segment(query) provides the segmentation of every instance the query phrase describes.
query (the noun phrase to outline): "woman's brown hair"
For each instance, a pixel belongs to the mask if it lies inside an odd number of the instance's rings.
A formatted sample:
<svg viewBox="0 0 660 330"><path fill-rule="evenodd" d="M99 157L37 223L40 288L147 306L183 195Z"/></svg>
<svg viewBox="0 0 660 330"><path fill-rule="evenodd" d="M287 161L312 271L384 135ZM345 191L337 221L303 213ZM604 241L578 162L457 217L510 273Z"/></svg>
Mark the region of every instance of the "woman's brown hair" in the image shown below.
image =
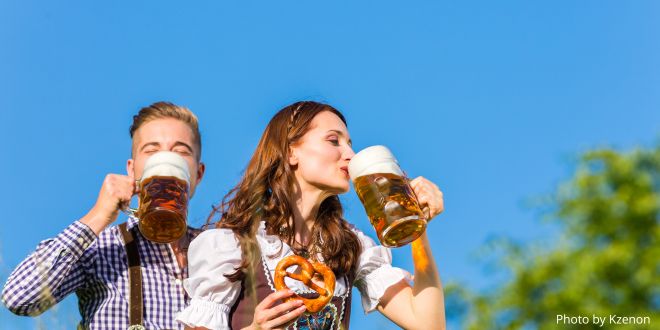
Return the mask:
<svg viewBox="0 0 660 330"><path fill-rule="evenodd" d="M337 110L329 105L311 101L300 101L283 108L270 120L240 181L223 199L220 207L215 207L209 218L209 223L219 214L221 215L216 227L231 229L239 240L242 251L243 261L237 272L225 275L233 281L243 280L252 281L252 265L258 265L260 254L255 236L261 220L265 221L266 232L270 235L278 235L281 240L293 247L294 239L293 207L290 203L294 184L294 170L288 162L290 149L311 129L310 125L314 117L324 111L332 112L346 124L344 116ZM324 263L330 267L338 278L348 274L350 281L355 272L360 251L360 244L357 236L343 217L343 210L338 197L334 195L325 199L319 207L311 237L318 238L319 242L312 239L319 247Z"/></svg>

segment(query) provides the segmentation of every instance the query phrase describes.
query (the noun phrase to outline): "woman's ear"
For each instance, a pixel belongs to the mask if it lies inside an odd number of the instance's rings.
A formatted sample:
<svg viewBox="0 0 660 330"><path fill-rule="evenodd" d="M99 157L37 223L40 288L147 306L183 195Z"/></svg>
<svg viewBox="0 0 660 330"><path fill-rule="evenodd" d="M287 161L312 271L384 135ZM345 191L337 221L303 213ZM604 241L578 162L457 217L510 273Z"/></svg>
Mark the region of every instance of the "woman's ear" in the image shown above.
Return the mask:
<svg viewBox="0 0 660 330"><path fill-rule="evenodd" d="M295 148L289 148L289 157L288 161L290 166L296 166L298 163L298 159Z"/></svg>

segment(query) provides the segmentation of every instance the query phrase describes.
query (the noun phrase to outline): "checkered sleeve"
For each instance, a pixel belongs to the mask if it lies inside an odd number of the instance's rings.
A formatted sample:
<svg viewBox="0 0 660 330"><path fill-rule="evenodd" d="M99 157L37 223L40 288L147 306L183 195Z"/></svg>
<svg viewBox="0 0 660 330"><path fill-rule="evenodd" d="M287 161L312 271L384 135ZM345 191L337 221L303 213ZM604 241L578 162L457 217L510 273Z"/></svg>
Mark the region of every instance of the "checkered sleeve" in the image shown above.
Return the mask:
<svg viewBox="0 0 660 330"><path fill-rule="evenodd" d="M70 225L54 238L43 241L39 244L34 252L19 264L17 268L11 273L3 289L2 300L9 310L18 315L28 315L33 316L41 314L50 307L60 301L67 295L75 290L84 283L85 275L82 265L96 253L96 234L86 225L77 221Z"/></svg>

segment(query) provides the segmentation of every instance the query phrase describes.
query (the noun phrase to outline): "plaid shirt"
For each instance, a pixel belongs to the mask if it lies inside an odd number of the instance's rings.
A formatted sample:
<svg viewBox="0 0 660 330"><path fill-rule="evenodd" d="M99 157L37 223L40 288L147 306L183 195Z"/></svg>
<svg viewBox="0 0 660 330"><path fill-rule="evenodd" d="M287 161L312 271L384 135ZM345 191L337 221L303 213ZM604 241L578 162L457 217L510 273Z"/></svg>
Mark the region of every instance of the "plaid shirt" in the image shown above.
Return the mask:
<svg viewBox="0 0 660 330"><path fill-rule="evenodd" d="M38 315L74 291L79 298L79 308L82 318L78 328L87 329L127 329L129 325L129 316L128 270L125 250L119 229L115 226L103 231L98 238L90 228L80 222L76 221L54 238L42 241L34 252L13 271L3 289L2 300L13 313L21 315ZM129 217L128 228L137 239L141 264L143 287L143 325L148 329L183 329L183 326L175 321L176 314L187 306L190 300L182 285L183 279L187 277L187 268L183 269L179 267L174 253L170 245L150 242L141 235L137 227L137 219ZM192 240L200 231L189 227L187 236Z"/></svg>

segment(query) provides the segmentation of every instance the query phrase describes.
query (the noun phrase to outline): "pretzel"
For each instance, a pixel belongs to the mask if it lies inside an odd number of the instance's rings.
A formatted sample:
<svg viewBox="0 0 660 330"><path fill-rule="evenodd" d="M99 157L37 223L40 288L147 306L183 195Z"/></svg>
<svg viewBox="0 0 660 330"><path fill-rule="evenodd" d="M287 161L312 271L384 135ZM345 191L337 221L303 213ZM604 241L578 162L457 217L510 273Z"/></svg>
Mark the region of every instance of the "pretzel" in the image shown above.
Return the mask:
<svg viewBox="0 0 660 330"><path fill-rule="evenodd" d="M285 301L296 300L302 300L309 313L316 313L326 306L333 296L335 285L335 276L331 269L324 264L317 262L311 263L307 260L297 255L291 255L281 260L276 267L274 281L276 290L289 289L284 280L286 276L302 282L309 287L317 292L320 296L314 299L305 298L295 294L290 297L285 299ZM312 281L315 274L320 274L323 279L325 288L319 286ZM287 268L296 264L301 268L301 272L298 274L287 272Z"/></svg>

